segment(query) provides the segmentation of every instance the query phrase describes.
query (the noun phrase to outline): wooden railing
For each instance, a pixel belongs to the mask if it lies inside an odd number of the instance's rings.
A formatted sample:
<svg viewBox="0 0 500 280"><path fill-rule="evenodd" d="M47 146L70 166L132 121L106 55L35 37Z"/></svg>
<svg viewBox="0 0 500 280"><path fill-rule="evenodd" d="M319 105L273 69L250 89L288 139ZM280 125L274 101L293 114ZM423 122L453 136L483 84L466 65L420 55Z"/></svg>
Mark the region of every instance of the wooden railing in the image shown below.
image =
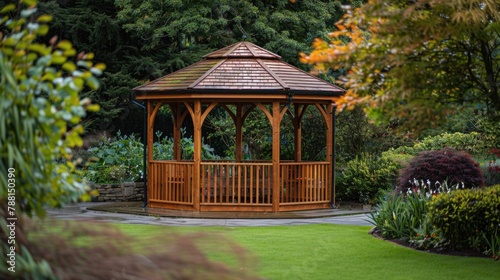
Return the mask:
<svg viewBox="0 0 500 280"><path fill-rule="evenodd" d="M200 168L199 186L194 186L194 162L158 161L151 161L149 178L148 199L157 207L188 210L201 209L208 211L271 211L273 206L273 166L271 162L259 162L207 161L202 162ZM330 178L328 162L281 162L279 169L279 209L285 211L300 209L313 209L315 204L324 204L326 208L330 195ZM194 205L195 201L194 197L195 187L199 187L199 206Z"/></svg>
<svg viewBox="0 0 500 280"><path fill-rule="evenodd" d="M201 165L201 177L200 181L201 191L201 195L200 204L223 204L246 205L270 205L272 202L271 198L272 190L272 163L267 163L244 162L242 163L230 162L203 162Z"/></svg>
<svg viewBox="0 0 500 280"><path fill-rule="evenodd" d="M288 163L280 163L280 204L301 203L328 202L329 200L330 184L329 166L329 162L292 162Z"/></svg>
<svg viewBox="0 0 500 280"><path fill-rule="evenodd" d="M150 164L150 185L151 183L150 193L148 193L148 199L167 202L171 202L185 204L193 204L193 170L194 162L158 161L152 161Z"/></svg>

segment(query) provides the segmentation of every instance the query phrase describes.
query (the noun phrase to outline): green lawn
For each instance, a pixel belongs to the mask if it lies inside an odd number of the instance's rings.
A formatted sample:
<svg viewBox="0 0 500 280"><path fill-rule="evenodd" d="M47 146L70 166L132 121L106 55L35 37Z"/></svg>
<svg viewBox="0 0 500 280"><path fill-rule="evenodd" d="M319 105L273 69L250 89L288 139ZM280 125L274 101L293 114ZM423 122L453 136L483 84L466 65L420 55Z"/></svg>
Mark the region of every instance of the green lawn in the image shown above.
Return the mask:
<svg viewBox="0 0 500 280"><path fill-rule="evenodd" d="M200 231L211 234L221 233L246 248L257 260L244 269L251 271L256 271L259 276L270 279L431 279L499 279L500 271L500 262L485 258L456 257L431 254L399 246L389 242L377 239L368 234L369 227L334 225L279 226L265 227L175 227L119 224L119 228L126 234L136 237L139 243L146 238L150 239L156 235L164 235L172 232L183 233L190 233ZM212 250L218 246L210 246Z"/></svg>

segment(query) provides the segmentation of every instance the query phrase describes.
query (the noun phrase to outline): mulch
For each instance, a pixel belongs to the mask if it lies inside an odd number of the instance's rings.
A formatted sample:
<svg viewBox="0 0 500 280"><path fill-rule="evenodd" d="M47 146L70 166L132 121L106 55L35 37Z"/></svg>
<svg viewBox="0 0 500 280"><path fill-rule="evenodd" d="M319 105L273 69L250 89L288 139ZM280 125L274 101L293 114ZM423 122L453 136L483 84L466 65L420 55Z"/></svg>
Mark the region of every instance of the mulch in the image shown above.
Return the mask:
<svg viewBox="0 0 500 280"><path fill-rule="evenodd" d="M478 251L472 250L453 250L448 248L438 247L440 248L435 248L428 250L420 250L421 251L436 254L447 255L451 256L474 257L486 258L490 258L490 257ZM379 239L393 243L398 245L416 250L418 249L412 246L408 241L400 239L387 239L382 236L380 231L374 229L373 227L371 231L370 229L370 234Z"/></svg>

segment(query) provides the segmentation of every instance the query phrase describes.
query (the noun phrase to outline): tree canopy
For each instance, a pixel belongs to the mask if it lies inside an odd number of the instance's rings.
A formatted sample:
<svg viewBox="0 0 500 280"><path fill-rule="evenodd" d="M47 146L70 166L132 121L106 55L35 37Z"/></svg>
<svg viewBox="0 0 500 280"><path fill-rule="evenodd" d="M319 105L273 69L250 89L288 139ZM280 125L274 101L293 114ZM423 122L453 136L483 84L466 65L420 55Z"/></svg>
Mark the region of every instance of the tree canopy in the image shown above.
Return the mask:
<svg viewBox="0 0 500 280"><path fill-rule="evenodd" d="M261 0L243 1L230 0L210 1L206 0L196 1L181 0L177 1L155 0L138 1L124 0L105 0L101 1L81 0L40 0L39 11L54 15L46 39L56 35L71 41L78 50L95 52L95 61L104 62L108 67L101 80L102 87L97 91L85 90L83 94L101 105L102 110L88 115L85 119L85 128L88 133L104 130L113 133L120 130L125 134L142 132L142 112L130 103L131 88L145 82L155 79L200 60L202 56L214 50L242 40L248 40L281 55L285 61L308 71L310 66L299 62L298 52L311 50L311 44L314 38L328 39L327 35L334 23L340 19L344 13L342 6L351 2L347 0L338 1L320 0L297 1L281 0L265 1Z"/></svg>
<svg viewBox="0 0 500 280"><path fill-rule="evenodd" d="M500 110L500 0L453 0L441 1L419 0L415 1L383 0L372 0L359 9L355 9L336 24L337 30L330 34L331 40L315 40L314 49L309 55L302 54L302 61L314 65L317 72L331 71L331 69L345 69L345 74L337 80L348 88L348 92L342 101L344 106L348 107L358 102L369 102L371 116L380 121L388 122L395 119L406 120L404 128L420 129L438 122L441 116L450 114L457 105L468 105L478 109L482 108L491 116L500 116Z"/></svg>
<svg viewBox="0 0 500 280"><path fill-rule="evenodd" d="M241 40L248 40L279 54L288 62L299 66L297 55L300 51L307 50L315 37L325 38L329 29L342 15L341 2L315 0L292 3L286 0L262 1L244 1L228 0L212 1L208 0L194 1L177 1L149 0L145 1L117 0L116 5L119 10L117 18L123 23L123 28L138 40L142 50L158 54L163 67L171 71L184 67L200 59L202 55L214 50L231 44Z"/></svg>

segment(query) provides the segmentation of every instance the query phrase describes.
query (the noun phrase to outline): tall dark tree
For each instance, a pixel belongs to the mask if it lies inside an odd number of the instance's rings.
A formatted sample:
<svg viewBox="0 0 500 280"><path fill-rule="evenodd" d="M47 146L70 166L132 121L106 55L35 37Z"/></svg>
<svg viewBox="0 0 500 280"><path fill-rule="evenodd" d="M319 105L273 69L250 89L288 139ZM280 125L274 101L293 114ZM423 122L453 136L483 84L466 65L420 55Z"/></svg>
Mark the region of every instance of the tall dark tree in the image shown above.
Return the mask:
<svg viewBox="0 0 500 280"><path fill-rule="evenodd" d="M343 14L340 1L324 1L316 0L291 2L287 0L263 1L212 0L189 1L185 0L179 1L151 0L144 1L122 0L117 0L115 5L119 8L118 17L123 23L123 28L142 44L142 50L158 55L158 60L165 65L159 65L170 71L186 66L200 59L203 54L241 40L246 39L281 55L285 61L300 67L307 67L298 63L298 53L310 49L310 44L315 37L326 38L328 32L331 27Z"/></svg>
<svg viewBox="0 0 500 280"><path fill-rule="evenodd" d="M125 32L116 18L116 9L112 0L95 1L87 0L68 1L64 0L50 1L40 1L39 11L43 13L51 13L54 17L49 34L45 35L47 40L56 35L59 38L71 40L78 51L93 52L95 60L106 64L107 68L100 80L102 85L96 92L88 89L81 94L85 97L89 97L101 106L102 110L89 115L84 122L87 133L104 130L108 131L125 130L128 134L135 130L126 130L131 127L139 131L142 124L141 115L136 118L128 118L136 114L130 102L131 88L140 84L134 77L129 61L134 61L140 52L135 43ZM123 119L127 119L124 125Z"/></svg>
<svg viewBox="0 0 500 280"><path fill-rule="evenodd" d="M339 20L344 12L341 6L351 2L318 0L300 1L276 0L270 1L257 0L251 1L223 0L177 1L155 0L138 1L128 0L105 0L101 1L83 0L42 0L38 9L42 12L50 12L54 17L47 39L55 35L72 41L78 51L95 52L95 60L106 64L107 68L101 80L102 85L99 91L87 91L83 94L88 96L101 105L102 110L89 116L85 123L88 132L103 130L115 131L119 129L124 133L141 132L142 115L139 109L130 104L131 88L141 83L152 80L182 68L200 60L202 56L214 50L244 39L253 42L282 56L285 61L306 70L311 66L298 62L298 53L310 50L312 41L318 37L326 39L329 31L335 22Z"/></svg>

